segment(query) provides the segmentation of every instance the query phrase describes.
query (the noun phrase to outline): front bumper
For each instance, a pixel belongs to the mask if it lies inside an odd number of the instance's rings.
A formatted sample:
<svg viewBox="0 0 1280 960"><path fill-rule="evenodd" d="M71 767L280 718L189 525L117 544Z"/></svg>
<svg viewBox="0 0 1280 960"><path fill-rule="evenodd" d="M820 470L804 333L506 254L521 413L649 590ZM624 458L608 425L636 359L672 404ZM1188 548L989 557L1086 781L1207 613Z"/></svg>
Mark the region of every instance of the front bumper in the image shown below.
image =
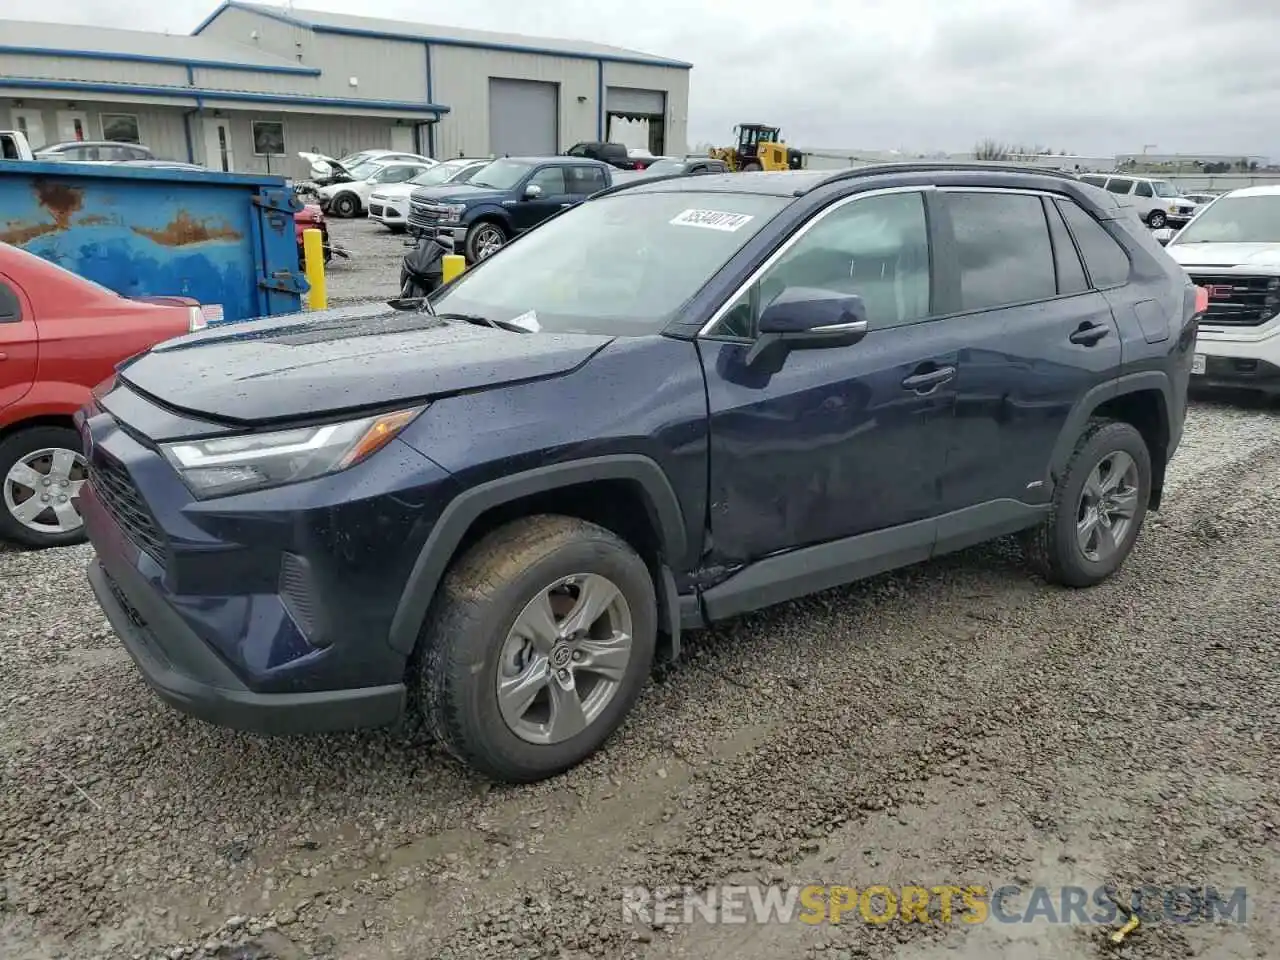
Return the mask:
<svg viewBox="0 0 1280 960"><path fill-rule="evenodd" d="M1242 389L1280 395L1280 324L1272 321L1261 331L1244 328L1227 331L1207 330L1202 326L1195 345L1195 353L1204 357L1204 373L1193 373L1190 382L1191 389Z"/></svg>
<svg viewBox="0 0 1280 960"><path fill-rule="evenodd" d="M367 209L369 219L391 226L405 227L408 221L408 201L401 202L375 197L370 200Z"/></svg>
<svg viewBox="0 0 1280 960"><path fill-rule="evenodd" d="M391 725L405 713L406 691L404 684L306 693L256 693L248 689L223 662L163 603L148 603L149 589L140 577L125 566L116 566L110 574L101 559L94 559L88 570L88 578L106 617L150 687L170 706L203 720L229 728L264 734L316 733Z"/></svg>

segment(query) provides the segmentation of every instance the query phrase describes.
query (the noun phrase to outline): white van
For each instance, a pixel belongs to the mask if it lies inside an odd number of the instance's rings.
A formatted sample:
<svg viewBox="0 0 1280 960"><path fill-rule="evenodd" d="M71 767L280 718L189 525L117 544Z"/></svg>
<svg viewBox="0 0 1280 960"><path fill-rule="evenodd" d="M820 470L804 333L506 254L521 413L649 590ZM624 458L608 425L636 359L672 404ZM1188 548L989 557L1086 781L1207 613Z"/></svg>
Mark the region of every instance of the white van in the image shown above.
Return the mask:
<svg viewBox="0 0 1280 960"><path fill-rule="evenodd" d="M1100 187L1112 193L1127 196L1144 222L1155 231L1168 226L1181 227L1191 220L1197 205L1184 197L1174 185L1165 180L1112 174L1084 174L1079 177L1081 181Z"/></svg>

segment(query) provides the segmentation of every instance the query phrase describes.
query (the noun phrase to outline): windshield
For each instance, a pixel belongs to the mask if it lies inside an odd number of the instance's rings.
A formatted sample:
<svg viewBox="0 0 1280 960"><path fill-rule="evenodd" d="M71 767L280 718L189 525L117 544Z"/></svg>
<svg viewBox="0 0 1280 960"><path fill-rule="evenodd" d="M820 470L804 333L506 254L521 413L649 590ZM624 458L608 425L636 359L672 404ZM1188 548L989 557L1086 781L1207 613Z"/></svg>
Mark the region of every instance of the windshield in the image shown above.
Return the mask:
<svg viewBox="0 0 1280 960"><path fill-rule="evenodd" d="M1171 183L1164 181L1151 181L1151 185L1156 196L1163 198L1176 198L1180 196L1179 192Z"/></svg>
<svg viewBox="0 0 1280 960"><path fill-rule="evenodd" d="M662 159L649 164L645 168L645 172L649 174L658 175L665 175L682 173L686 170L687 165L684 161L669 159Z"/></svg>
<svg viewBox="0 0 1280 960"><path fill-rule="evenodd" d="M445 162L436 165L420 173L409 181L412 185L437 185L447 183L462 170L466 169L468 164Z"/></svg>
<svg viewBox="0 0 1280 960"><path fill-rule="evenodd" d="M372 151L362 151L353 153L341 158L337 162L344 167L349 168L364 161L372 155Z"/></svg>
<svg viewBox="0 0 1280 960"><path fill-rule="evenodd" d="M590 333L624 336L657 333L678 314L683 305L740 249L789 202L788 198L738 193L623 193L589 201L548 221L497 254L469 269L433 303L437 312L476 315L500 322L535 317L538 330Z"/></svg>
<svg viewBox="0 0 1280 960"><path fill-rule="evenodd" d="M529 163L514 161L507 159L500 159L492 162L473 175L470 182L474 186L505 190L513 187L522 180L532 167Z"/></svg>
<svg viewBox="0 0 1280 960"><path fill-rule="evenodd" d="M368 179L382 167L382 164L370 160L359 163L355 166L346 168L348 173L356 180Z"/></svg>
<svg viewBox="0 0 1280 960"><path fill-rule="evenodd" d="M1280 194L1220 197L1205 208L1176 238L1176 244L1201 243L1280 243Z"/></svg>

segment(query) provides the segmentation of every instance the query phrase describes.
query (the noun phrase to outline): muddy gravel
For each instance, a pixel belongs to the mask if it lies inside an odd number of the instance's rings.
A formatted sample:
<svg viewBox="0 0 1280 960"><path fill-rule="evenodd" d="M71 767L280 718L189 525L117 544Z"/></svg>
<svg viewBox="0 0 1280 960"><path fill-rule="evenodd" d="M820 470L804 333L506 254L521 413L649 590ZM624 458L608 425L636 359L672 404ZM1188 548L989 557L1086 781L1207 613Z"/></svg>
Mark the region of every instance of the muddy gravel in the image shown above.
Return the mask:
<svg viewBox="0 0 1280 960"><path fill-rule="evenodd" d="M1004 541L754 615L690 637L681 663L654 676L632 718L602 753L560 779L531 787L494 786L467 774L428 743L394 732L271 741L224 731L178 715L150 694L97 610L83 575L90 548L0 555L0 957L441 958L910 958L1265 958L1280 940L1280 687L1276 664L1280 588L1280 410L1208 401L1192 407L1162 513L1152 516L1128 565L1110 583L1083 593L1050 588L1027 572L1016 546ZM623 915L623 894L631 888L766 884L1039 887L1211 886L1247 889L1247 922L1144 923L1118 947L1106 939L1122 921L1106 924L915 922L816 924L656 923ZM375 251L349 267L394 285L398 241L343 223L340 234ZM331 292L359 290L332 271Z"/></svg>

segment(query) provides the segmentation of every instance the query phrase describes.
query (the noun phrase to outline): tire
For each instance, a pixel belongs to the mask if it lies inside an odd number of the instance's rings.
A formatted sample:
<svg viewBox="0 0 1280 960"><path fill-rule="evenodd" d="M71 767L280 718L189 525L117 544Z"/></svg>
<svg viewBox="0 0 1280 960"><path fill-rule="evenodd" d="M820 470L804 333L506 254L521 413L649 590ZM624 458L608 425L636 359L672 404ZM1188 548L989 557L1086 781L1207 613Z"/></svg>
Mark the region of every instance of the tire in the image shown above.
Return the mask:
<svg viewBox="0 0 1280 960"><path fill-rule="evenodd" d="M1121 567L1136 543L1148 506L1152 485L1152 471L1150 453L1143 437L1135 427L1127 423L1101 419L1089 420L1078 441L1055 492L1050 514L1043 524L1024 535L1024 549L1030 562L1049 582L1076 588L1093 586L1105 580ZM1121 490L1131 489L1132 508L1123 532L1116 540L1115 549L1105 552L1099 549L1091 558L1078 534L1078 524L1088 519L1088 499L1085 488L1101 473L1105 482L1114 472L1124 472L1126 482L1121 484ZM1113 531L1116 525L1096 522L1093 529L1100 532L1104 527ZM1116 455L1129 458L1133 470L1118 470L1125 462ZM1105 464L1118 469L1111 472L1104 471Z"/></svg>
<svg viewBox="0 0 1280 960"><path fill-rule="evenodd" d="M339 193L331 202L330 209L335 216L346 218L353 218L361 212L361 204L358 196L349 192Z"/></svg>
<svg viewBox="0 0 1280 960"><path fill-rule="evenodd" d="M522 518L490 533L470 549L445 577L434 600L409 669L411 707L431 733L456 758L491 779L514 783L538 782L568 770L596 752L616 730L635 703L652 668L657 633L657 606L654 586L646 564L629 545L608 530L576 518L546 515ZM545 593L553 584L576 575L587 575L615 586L629 617L630 657L616 670L612 688L597 688L590 667L568 663L575 689L571 696L582 706L586 727L567 726L558 737L550 704L553 693L560 695L550 664L578 659L582 652L566 653L564 640L546 648L547 655L531 654L523 667L510 653L523 642L513 632L523 612L538 598L550 596L548 610L560 600L578 610L575 597ZM499 705L499 680L512 675L543 678L534 685L539 691L524 709L533 720L509 720L518 709ZM540 711L545 717L543 743L530 738ZM596 640L596 650L619 651L607 640ZM610 606L608 629L614 629L615 606Z"/></svg>
<svg viewBox="0 0 1280 960"><path fill-rule="evenodd" d="M74 503L74 494L87 475L81 438L75 429L56 426L36 426L19 431L0 443L0 538L38 549L66 546L84 542L86 538L84 527ZM20 520L15 511L33 497L50 496L50 507L36 517ZM60 518L53 512L59 497L65 497L76 524L70 527L65 517ZM37 474L52 473L51 477L41 477L34 488L20 481L23 466ZM61 470L60 466L66 460L56 452L69 453L74 461L71 471ZM50 479L50 485L44 485L44 479Z"/></svg>
<svg viewBox="0 0 1280 960"><path fill-rule="evenodd" d="M407 231L405 225L401 224L392 225L388 224L387 226L389 231L393 234L403 234Z"/></svg>
<svg viewBox="0 0 1280 960"><path fill-rule="evenodd" d="M1155 210L1148 215L1147 222L1148 226L1154 230L1161 229L1167 225L1167 217L1163 211Z"/></svg>
<svg viewBox="0 0 1280 960"><path fill-rule="evenodd" d="M480 221L471 225L466 234L464 242L464 252L467 263L477 263L491 255L507 242L507 233L501 225L492 221ZM497 246L488 247L491 242Z"/></svg>
<svg viewBox="0 0 1280 960"><path fill-rule="evenodd" d="M743 165L742 172L757 172L762 170L762 166L758 161L752 160Z"/></svg>

